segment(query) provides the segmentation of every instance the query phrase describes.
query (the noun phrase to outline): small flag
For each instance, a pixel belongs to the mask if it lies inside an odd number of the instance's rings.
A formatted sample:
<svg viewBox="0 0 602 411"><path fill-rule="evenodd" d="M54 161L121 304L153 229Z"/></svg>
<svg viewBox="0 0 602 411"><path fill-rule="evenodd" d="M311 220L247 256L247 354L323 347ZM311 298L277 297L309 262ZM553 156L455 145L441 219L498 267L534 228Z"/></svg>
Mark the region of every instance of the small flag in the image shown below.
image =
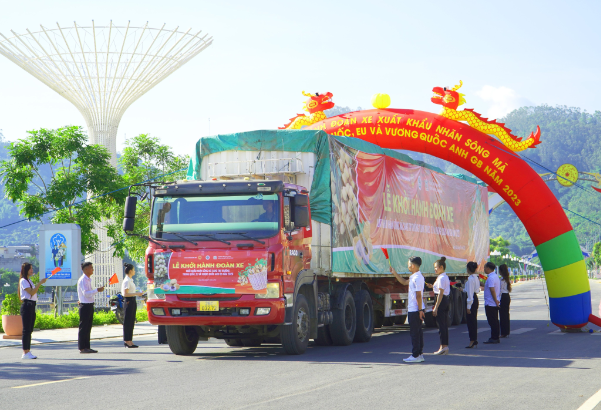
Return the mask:
<svg viewBox="0 0 602 411"><path fill-rule="evenodd" d="M111 277L109 281L109 285L115 284L119 283L119 281L116 273L114 273Z"/></svg>
<svg viewBox="0 0 602 411"><path fill-rule="evenodd" d="M59 267L57 267L51 271L51 275L47 278L49 278L61 271L61 268Z"/></svg>
<svg viewBox="0 0 602 411"><path fill-rule="evenodd" d="M381 247L381 249L385 257L389 263L390 267L391 265L387 249Z"/></svg>
<svg viewBox="0 0 602 411"><path fill-rule="evenodd" d="M485 280L487 280L487 276L480 274L479 273L479 278Z"/></svg>

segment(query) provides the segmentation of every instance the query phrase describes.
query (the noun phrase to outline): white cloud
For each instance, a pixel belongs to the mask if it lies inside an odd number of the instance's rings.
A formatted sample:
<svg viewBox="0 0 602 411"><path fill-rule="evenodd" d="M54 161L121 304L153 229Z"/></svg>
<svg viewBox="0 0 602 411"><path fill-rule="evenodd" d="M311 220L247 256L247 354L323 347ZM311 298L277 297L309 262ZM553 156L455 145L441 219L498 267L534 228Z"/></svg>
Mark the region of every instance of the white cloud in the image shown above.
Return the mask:
<svg viewBox="0 0 602 411"><path fill-rule="evenodd" d="M533 105L529 100L521 96L513 90L505 86L495 87L486 84L483 88L475 93L485 101L491 103L486 115L488 118L493 119L501 118L513 110L526 105Z"/></svg>

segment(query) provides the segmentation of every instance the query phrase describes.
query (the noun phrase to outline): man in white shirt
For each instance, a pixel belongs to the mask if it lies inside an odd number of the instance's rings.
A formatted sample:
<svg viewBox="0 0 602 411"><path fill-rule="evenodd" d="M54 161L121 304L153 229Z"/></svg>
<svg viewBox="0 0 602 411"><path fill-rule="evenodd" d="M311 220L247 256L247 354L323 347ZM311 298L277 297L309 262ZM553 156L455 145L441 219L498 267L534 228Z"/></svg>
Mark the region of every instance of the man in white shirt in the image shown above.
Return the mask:
<svg viewBox="0 0 602 411"><path fill-rule="evenodd" d="M420 266L422 262L420 257L410 257L408 264L408 269L412 274L408 280L400 276L393 267L389 267L391 272L402 285L408 285L408 319L410 327L410 334L412 342L412 355L402 361L411 363L424 362L423 351L423 339L422 322L424 319L424 302L422 297L425 283L424 278L420 271Z"/></svg>
<svg viewBox="0 0 602 411"><path fill-rule="evenodd" d="M78 290L79 310L80 319L79 323L78 346L81 354L96 353L98 352L90 348L90 335L93 321L94 305L94 295L98 292L102 292L105 287L92 288L90 277L93 275L94 270L91 262L84 262L81 267L82 267L83 274L78 281L77 292Z"/></svg>
<svg viewBox="0 0 602 411"><path fill-rule="evenodd" d="M491 329L491 336L489 340L484 343L486 344L495 344L500 343L499 334L500 336L499 309L500 287L500 281L499 277L495 271L496 266L491 262L486 263L484 271L488 276L484 288L485 311L488 323Z"/></svg>

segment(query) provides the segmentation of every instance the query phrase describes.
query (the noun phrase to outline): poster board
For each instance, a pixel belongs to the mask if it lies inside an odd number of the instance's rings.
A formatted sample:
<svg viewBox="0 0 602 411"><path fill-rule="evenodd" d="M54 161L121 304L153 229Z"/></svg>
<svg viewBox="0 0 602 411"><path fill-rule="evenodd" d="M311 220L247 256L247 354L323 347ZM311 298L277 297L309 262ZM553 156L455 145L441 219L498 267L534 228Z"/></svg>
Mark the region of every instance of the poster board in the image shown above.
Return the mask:
<svg viewBox="0 0 602 411"><path fill-rule="evenodd" d="M76 224L48 224L41 225L39 233L40 269L40 278L48 278L45 286L71 286L77 284L78 279L81 274L81 232L80 227ZM57 268L61 269L54 276L51 272Z"/></svg>

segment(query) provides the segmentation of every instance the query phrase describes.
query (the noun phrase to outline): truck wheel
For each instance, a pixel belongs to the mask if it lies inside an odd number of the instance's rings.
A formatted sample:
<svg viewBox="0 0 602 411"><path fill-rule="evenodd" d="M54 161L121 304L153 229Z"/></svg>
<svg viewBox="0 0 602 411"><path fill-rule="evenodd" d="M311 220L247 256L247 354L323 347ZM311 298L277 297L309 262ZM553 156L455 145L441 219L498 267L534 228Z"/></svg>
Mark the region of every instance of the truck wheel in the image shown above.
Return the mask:
<svg viewBox="0 0 602 411"><path fill-rule="evenodd" d="M243 345L242 339L225 339L226 344L231 347L242 347Z"/></svg>
<svg viewBox="0 0 602 411"><path fill-rule="evenodd" d="M316 345L321 346L331 346L334 344L333 343L330 332L330 326L328 325L323 325L322 327L318 327L317 333L317 337L314 341Z"/></svg>
<svg viewBox="0 0 602 411"><path fill-rule="evenodd" d="M395 321L395 317L385 317L384 316L382 325L387 327L392 326L394 325Z"/></svg>
<svg viewBox="0 0 602 411"><path fill-rule="evenodd" d="M172 352L177 355L191 355L197 348L199 337L194 328L187 326L166 326L166 331L168 344Z"/></svg>
<svg viewBox="0 0 602 411"><path fill-rule="evenodd" d="M375 311L373 312L374 324L374 328L381 328L383 325L384 319L384 315L382 311Z"/></svg>
<svg viewBox="0 0 602 411"><path fill-rule="evenodd" d="M462 292L461 294L462 302L462 317L461 324L466 324L467 319L466 316L467 316L466 309L466 300L467 296L466 292Z"/></svg>
<svg viewBox="0 0 602 411"><path fill-rule="evenodd" d="M449 297L448 295L449 305L447 322L447 326L450 327L453 323L456 309L455 308L455 290L451 287Z"/></svg>
<svg viewBox="0 0 602 411"><path fill-rule="evenodd" d="M353 341L356 342L368 342L371 338L374 328L372 299L367 290L361 290L356 297L356 326L355 335Z"/></svg>
<svg viewBox="0 0 602 411"><path fill-rule="evenodd" d="M432 312L425 312L424 323L427 328L432 328L437 327L436 319L437 318L433 316Z"/></svg>
<svg viewBox="0 0 602 411"><path fill-rule="evenodd" d="M457 325L461 324L462 320L462 310L463 306L462 301L462 295L460 291L460 290L454 288L453 290L454 306L454 314L452 320L452 325Z"/></svg>
<svg viewBox="0 0 602 411"><path fill-rule="evenodd" d="M395 317L395 324L397 325L401 325L405 324L407 317L407 315L400 315Z"/></svg>
<svg viewBox="0 0 602 411"><path fill-rule="evenodd" d="M343 346L350 345L353 341L356 329L356 311L353 296L349 290L347 290L344 296L342 309L333 309L333 322L331 326L331 335L334 345Z"/></svg>
<svg viewBox="0 0 602 411"><path fill-rule="evenodd" d="M245 338L247 339L242 339L242 342L243 346L248 347L260 347L263 342L263 338Z"/></svg>
<svg viewBox="0 0 602 411"><path fill-rule="evenodd" d="M306 299L303 294L298 294L294 305L293 316L293 323L290 325L284 325L281 329L281 335L282 345L286 353L290 355L297 355L302 354L306 351L309 341L310 329L309 307Z"/></svg>

